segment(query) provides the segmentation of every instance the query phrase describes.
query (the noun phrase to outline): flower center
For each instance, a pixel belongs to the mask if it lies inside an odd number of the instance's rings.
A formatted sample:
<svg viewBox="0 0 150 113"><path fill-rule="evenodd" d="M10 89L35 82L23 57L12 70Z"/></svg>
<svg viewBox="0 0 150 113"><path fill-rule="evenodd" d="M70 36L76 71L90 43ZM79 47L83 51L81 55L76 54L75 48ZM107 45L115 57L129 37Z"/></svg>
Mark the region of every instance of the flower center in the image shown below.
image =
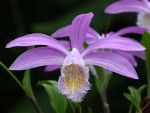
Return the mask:
<svg viewBox="0 0 150 113"><path fill-rule="evenodd" d="M66 84L66 88L70 93L74 95L74 94L78 93L83 86L84 86L85 82L85 74L82 68L79 66L75 64L71 64L67 66L66 66L63 71L64 75L62 78L62 81Z"/></svg>

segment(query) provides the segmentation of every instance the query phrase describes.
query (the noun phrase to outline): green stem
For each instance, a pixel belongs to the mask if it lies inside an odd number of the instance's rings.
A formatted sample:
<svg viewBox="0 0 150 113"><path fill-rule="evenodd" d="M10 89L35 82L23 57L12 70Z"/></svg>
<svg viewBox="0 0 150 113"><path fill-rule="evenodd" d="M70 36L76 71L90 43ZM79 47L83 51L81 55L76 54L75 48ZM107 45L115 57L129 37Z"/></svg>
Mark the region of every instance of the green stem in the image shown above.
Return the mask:
<svg viewBox="0 0 150 113"><path fill-rule="evenodd" d="M38 103L36 103L38 102L32 99L30 99L32 104L34 107L37 113L43 113Z"/></svg>
<svg viewBox="0 0 150 113"><path fill-rule="evenodd" d="M148 63L146 63L147 75L147 96L150 96L150 71L149 67L150 67Z"/></svg>
<svg viewBox="0 0 150 113"><path fill-rule="evenodd" d="M36 99L33 92L31 83L30 70L26 70L24 74L23 82L24 88L24 90L27 96L31 101L32 105L33 105L37 113L42 113L42 111L37 101L36 100Z"/></svg>
<svg viewBox="0 0 150 113"><path fill-rule="evenodd" d="M28 97L31 101L37 113L42 113L42 112L39 105L38 104L33 94L32 89L29 90L31 90L31 94L28 95L28 94L24 88L24 86L22 84L10 70L0 61L0 65L6 70L17 83L26 93ZM26 79L29 80L28 83L29 81L29 85L32 85L30 83L30 76ZM30 87L31 87L32 86L30 86Z"/></svg>
<svg viewBox="0 0 150 113"><path fill-rule="evenodd" d="M133 104L130 104L129 111L128 113L132 113L133 109Z"/></svg>
<svg viewBox="0 0 150 113"><path fill-rule="evenodd" d="M24 74L23 82L24 90L27 96L33 100L36 101L36 99L33 92L32 88L31 83L30 70L26 70Z"/></svg>
<svg viewBox="0 0 150 113"><path fill-rule="evenodd" d="M24 88L22 84L16 77L5 65L6 64L3 64L0 60L0 64L11 76L17 83L24 91Z"/></svg>
<svg viewBox="0 0 150 113"><path fill-rule="evenodd" d="M143 113L140 107L139 106L138 111L137 113Z"/></svg>
<svg viewBox="0 0 150 113"><path fill-rule="evenodd" d="M81 108L80 103L79 103L75 105L75 113L82 113L82 109Z"/></svg>
<svg viewBox="0 0 150 113"><path fill-rule="evenodd" d="M104 113L110 113L109 105L107 99L106 89L104 85L103 90L101 96L102 103L103 105L103 109Z"/></svg>
<svg viewBox="0 0 150 113"><path fill-rule="evenodd" d="M111 73L107 73L105 72L106 70L102 68L98 67L96 67L97 72L98 74L98 78L96 78L96 85L98 90L100 94L101 102L102 100L103 109L104 113L110 113L109 105L107 99L107 92L106 94L107 87L109 83L111 77Z"/></svg>

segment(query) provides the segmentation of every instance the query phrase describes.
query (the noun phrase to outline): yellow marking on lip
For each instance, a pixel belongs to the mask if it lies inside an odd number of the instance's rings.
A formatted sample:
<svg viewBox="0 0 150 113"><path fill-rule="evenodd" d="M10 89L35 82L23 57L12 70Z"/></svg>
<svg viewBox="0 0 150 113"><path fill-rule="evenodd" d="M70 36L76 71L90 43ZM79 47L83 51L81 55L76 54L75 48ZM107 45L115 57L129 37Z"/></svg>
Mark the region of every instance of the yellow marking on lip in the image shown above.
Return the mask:
<svg viewBox="0 0 150 113"><path fill-rule="evenodd" d="M64 68L64 75L66 76L62 77L63 82L67 85L66 86L67 90L71 92L73 94L79 93L77 92L84 86L85 80L85 74L82 68L79 66L75 64L71 64L67 66Z"/></svg>

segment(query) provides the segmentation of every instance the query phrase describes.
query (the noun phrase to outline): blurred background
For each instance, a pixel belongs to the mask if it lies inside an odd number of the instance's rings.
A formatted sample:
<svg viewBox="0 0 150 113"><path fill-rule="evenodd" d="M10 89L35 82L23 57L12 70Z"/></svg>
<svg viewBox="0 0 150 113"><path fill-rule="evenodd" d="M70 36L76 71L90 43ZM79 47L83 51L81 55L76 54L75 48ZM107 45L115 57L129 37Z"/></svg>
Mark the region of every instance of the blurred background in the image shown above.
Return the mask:
<svg viewBox="0 0 150 113"><path fill-rule="evenodd" d="M83 13L93 12L95 14L91 24L91 26L97 30L101 34L110 31L116 31L124 27L135 25L136 14L124 14L112 15L104 14L104 9L111 3L116 0L1 0L0 3L0 59L5 65L9 67L14 60L23 52L27 49L25 48L15 48L7 49L5 48L6 44L17 37L27 34L32 33L44 33L50 35L57 29L66 25L70 24L73 18L77 15ZM25 95L21 89L6 71L0 66L0 113L36 113L32 105ZM107 93L108 95L108 101L110 104L111 113L127 113L129 104L128 100L124 99L123 92L128 92L127 87L131 85L138 87L141 85L146 83L145 70L144 62L137 58L139 65L136 69L138 73L140 80L135 80L129 79L116 74L113 74ZM34 92L41 107L44 113L54 113L54 111L50 105L47 95L42 87L37 86L37 82L41 80L58 80L59 74L60 76L59 70L47 73L44 73L44 67L39 67L41 68L31 69L32 80L32 84ZM90 107L93 111L93 113L98 113L102 112L100 97L96 89L95 84L95 78L92 76L90 76L90 83L92 84L92 88L85 97L83 102L81 104L83 111L83 113L87 113L87 108ZM21 80L22 80L24 70L18 72L14 71L13 73ZM136 35L129 35L140 41L141 37L142 36ZM70 113L69 108L67 113Z"/></svg>

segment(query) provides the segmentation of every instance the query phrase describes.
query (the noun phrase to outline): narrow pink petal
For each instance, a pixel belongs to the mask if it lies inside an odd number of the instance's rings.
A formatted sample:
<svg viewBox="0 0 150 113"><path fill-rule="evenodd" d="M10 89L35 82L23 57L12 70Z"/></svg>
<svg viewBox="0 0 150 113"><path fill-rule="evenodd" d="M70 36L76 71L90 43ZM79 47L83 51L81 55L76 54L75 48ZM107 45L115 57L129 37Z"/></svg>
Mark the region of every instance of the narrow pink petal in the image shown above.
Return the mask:
<svg viewBox="0 0 150 113"><path fill-rule="evenodd" d="M98 76L97 72L94 66L93 65L89 65L89 68L93 76L94 75L95 77L99 77Z"/></svg>
<svg viewBox="0 0 150 113"><path fill-rule="evenodd" d="M135 68L137 65L137 63L133 55L126 52L116 51L114 52L122 56L130 62L132 66L133 65Z"/></svg>
<svg viewBox="0 0 150 113"><path fill-rule="evenodd" d="M89 27L91 20L93 16L93 13L86 13L88 14L83 14L77 16L77 18L76 16L72 22L70 34L71 44L72 48L77 48L80 52L83 47L83 44L85 40L87 32L88 32Z"/></svg>
<svg viewBox="0 0 150 113"><path fill-rule="evenodd" d="M71 25L69 25L64 27L63 27L54 32L51 36L55 38L57 38L68 37L70 34Z"/></svg>
<svg viewBox="0 0 150 113"><path fill-rule="evenodd" d="M131 27L127 27L120 30L115 33L117 35L125 35L131 33L142 34L148 30L148 29L140 27L134 26L129 26Z"/></svg>
<svg viewBox="0 0 150 113"><path fill-rule="evenodd" d="M71 48L70 47L70 41L64 40L59 40L59 41L61 44L62 45L67 49Z"/></svg>
<svg viewBox="0 0 150 113"><path fill-rule="evenodd" d="M55 38L59 38L68 37L70 34L71 30L69 29L71 29L71 25L70 25L63 27L54 32L51 36ZM94 30L94 29L89 27L88 31L86 35L86 37L91 38L100 38L101 37L98 33L98 32Z"/></svg>
<svg viewBox="0 0 150 113"><path fill-rule="evenodd" d="M39 48L34 48L25 52L18 57L10 67L9 69L12 70L24 70L33 68L41 66L52 65L61 65L63 62L66 55L63 53L57 50L47 47L41 47Z"/></svg>
<svg viewBox="0 0 150 113"><path fill-rule="evenodd" d="M135 70L131 64L123 57L114 53L110 52L94 52L96 53L92 53L88 55L84 58L85 63L87 64L100 66L109 70L117 73L130 78L137 79L138 79L138 76Z"/></svg>
<svg viewBox="0 0 150 113"><path fill-rule="evenodd" d="M116 50L131 51L141 51L145 50L145 47L143 46L138 42L132 39L122 37L116 36L114 37L108 38L104 38L100 40L98 40L98 41L94 43L89 46L85 50L82 54L82 56L84 56L89 53L95 50L102 49L112 49Z"/></svg>
<svg viewBox="0 0 150 113"><path fill-rule="evenodd" d="M54 71L60 68L60 65L48 65L50 66L46 66L44 70L46 72Z"/></svg>
<svg viewBox="0 0 150 113"><path fill-rule="evenodd" d="M101 37L97 31L92 28L90 28L89 27L88 32L86 36L86 38L91 38L100 39Z"/></svg>
<svg viewBox="0 0 150 113"><path fill-rule="evenodd" d="M150 12L150 8L143 2L138 0L120 0L110 5L105 9L105 13L113 14L117 13L132 12L138 12L149 13Z"/></svg>
<svg viewBox="0 0 150 113"><path fill-rule="evenodd" d="M59 41L58 41L51 37L47 35L38 33L32 33L34 34L29 34L18 38L12 41L6 45L6 48L9 48L19 46L29 46L40 45L44 45L54 48L63 52L67 54L68 52L65 48L65 47L60 44Z"/></svg>
<svg viewBox="0 0 150 113"><path fill-rule="evenodd" d="M128 53L137 57L142 58L140 59L145 60L145 51L129 51L126 53Z"/></svg>

